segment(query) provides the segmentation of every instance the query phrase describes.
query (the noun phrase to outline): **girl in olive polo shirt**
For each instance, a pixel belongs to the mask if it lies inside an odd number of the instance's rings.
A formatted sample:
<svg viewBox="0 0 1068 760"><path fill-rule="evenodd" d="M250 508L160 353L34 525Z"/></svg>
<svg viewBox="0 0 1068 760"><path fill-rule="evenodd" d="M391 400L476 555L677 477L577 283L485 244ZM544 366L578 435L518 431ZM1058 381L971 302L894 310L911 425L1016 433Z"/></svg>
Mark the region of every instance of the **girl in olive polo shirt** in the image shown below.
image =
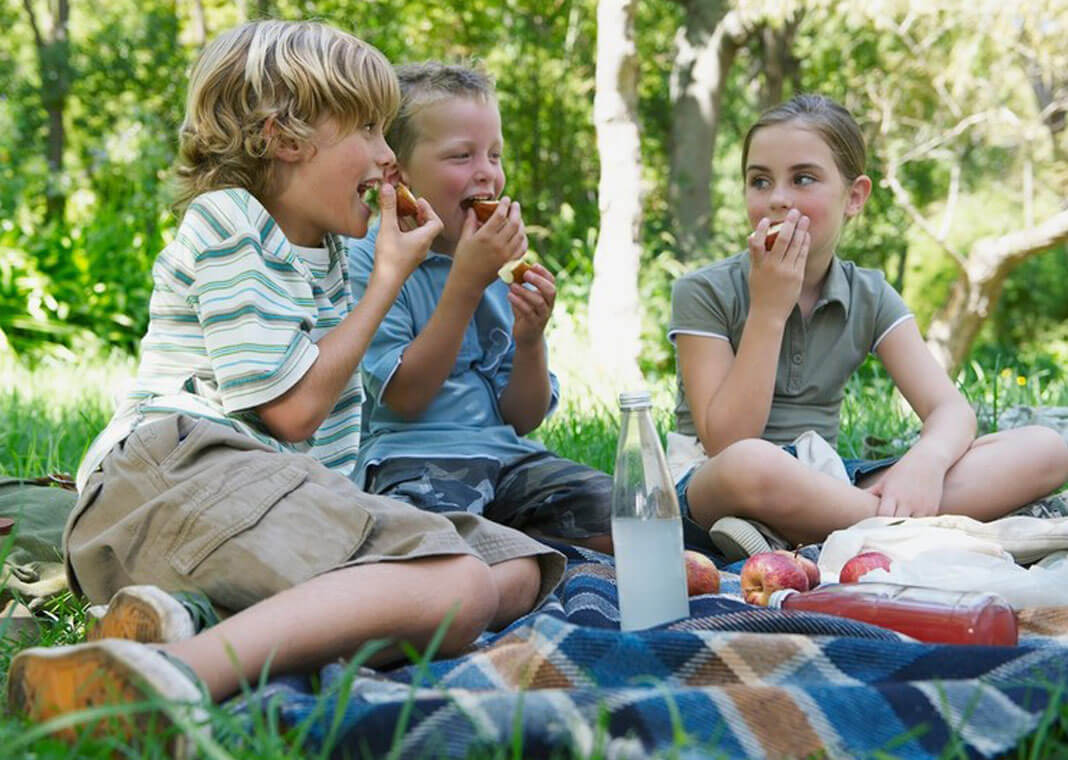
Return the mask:
<svg viewBox="0 0 1068 760"><path fill-rule="evenodd" d="M844 223L861 212L873 185L864 173L865 145L857 124L845 109L823 96L801 95L764 113L746 135L742 156L747 213L754 230L748 239L748 251L695 271L676 282L669 335L677 346L679 391L676 411L678 432L668 439L682 508L730 561L782 544L822 541L829 533L875 515L924 516L950 512L989 521L1054 490L1068 478L1068 447L1054 430L1036 426L1003 431L976 438L976 415L929 351L906 305L880 273L839 259L834 252ZM900 458L870 462L851 460L815 468L799 461L793 442L821 448L833 458L844 385L869 352L876 354L924 425L918 442Z"/></svg>

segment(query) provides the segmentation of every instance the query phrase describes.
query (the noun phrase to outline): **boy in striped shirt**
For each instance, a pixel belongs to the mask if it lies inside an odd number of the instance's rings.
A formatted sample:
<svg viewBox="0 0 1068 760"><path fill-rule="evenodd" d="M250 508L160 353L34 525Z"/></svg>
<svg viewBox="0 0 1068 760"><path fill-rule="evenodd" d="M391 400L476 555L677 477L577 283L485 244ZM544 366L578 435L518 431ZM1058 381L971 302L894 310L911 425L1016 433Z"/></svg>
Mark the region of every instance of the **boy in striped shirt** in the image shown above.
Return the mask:
<svg viewBox="0 0 1068 760"><path fill-rule="evenodd" d="M8 675L9 704L39 721L102 701L137 700L153 695L189 703L195 718L201 688L217 701L262 673L306 670L353 653L370 639L389 638L423 646L451 613L442 653L459 653L484 629L509 623L544 599L562 575L563 557L516 531L469 514L435 514L357 489L350 479L356 463L363 393L356 369L374 331L443 226L427 202L420 202L417 227L403 233L397 225L395 192L380 180L395 159L382 134L398 107L397 79L381 53L350 35L321 24L261 21L226 32L205 49L192 75L178 163L180 228L154 266L150 322L134 387L85 457L78 476L80 498L64 532L70 587L105 607L90 644L26 650L14 658ZM370 216L363 194L380 185L381 222L374 270L359 302L353 302L341 236L364 236ZM174 592L203 593L226 619L198 633ZM395 646L376 654L373 662L387 662L401 651ZM192 750L187 737L177 738L176 753Z"/></svg>

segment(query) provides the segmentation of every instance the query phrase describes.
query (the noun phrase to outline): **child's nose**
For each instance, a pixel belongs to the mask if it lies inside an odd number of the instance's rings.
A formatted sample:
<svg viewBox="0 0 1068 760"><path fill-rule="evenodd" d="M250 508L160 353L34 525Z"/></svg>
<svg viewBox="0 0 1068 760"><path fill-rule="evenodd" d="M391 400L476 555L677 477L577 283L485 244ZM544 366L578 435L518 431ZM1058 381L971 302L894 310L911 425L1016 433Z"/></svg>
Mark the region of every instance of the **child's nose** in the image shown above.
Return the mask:
<svg viewBox="0 0 1068 760"><path fill-rule="evenodd" d="M380 136L375 143L375 157L376 163L382 166L388 166L396 163L396 156L386 141L384 136Z"/></svg>
<svg viewBox="0 0 1068 760"><path fill-rule="evenodd" d="M771 207L775 209L788 209L792 207L792 199L788 190L781 183L777 183L772 190L769 200Z"/></svg>

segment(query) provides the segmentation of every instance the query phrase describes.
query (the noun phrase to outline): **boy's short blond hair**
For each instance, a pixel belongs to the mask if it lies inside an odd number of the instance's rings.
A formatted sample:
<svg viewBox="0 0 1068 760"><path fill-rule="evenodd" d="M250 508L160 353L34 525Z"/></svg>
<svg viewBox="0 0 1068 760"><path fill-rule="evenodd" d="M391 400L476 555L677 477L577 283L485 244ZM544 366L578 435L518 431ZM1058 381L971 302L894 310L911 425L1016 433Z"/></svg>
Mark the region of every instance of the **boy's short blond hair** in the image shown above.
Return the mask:
<svg viewBox="0 0 1068 760"><path fill-rule="evenodd" d="M446 99L463 97L482 102L495 100L494 80L477 63L449 64L436 61L427 62L398 65L395 69L400 85L401 101L399 110L387 134L387 141L395 153L400 164L406 164L419 138L415 117L422 109Z"/></svg>
<svg viewBox="0 0 1068 760"><path fill-rule="evenodd" d="M244 24L221 34L205 48L191 73L185 119L180 131L175 208L180 212L200 193L230 187L243 187L260 199L271 190L273 158L280 141L291 140L304 144L324 118L334 118L343 134L349 133L366 123L377 122L387 125L398 109L400 95L397 80L387 59L375 48L352 35L322 23L267 20Z"/></svg>

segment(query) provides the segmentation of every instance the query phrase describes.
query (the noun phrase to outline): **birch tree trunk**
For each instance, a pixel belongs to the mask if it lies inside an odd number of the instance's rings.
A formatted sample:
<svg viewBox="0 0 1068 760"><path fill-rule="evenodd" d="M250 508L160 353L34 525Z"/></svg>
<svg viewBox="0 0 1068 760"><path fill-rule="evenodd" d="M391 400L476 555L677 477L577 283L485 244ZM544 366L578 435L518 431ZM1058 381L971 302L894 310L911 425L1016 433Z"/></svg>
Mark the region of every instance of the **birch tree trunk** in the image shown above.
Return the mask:
<svg viewBox="0 0 1068 760"><path fill-rule="evenodd" d="M1045 251L1068 240L1068 210L1063 210L1036 226L999 237L988 237L976 241L963 263L961 277L956 280L946 302L935 315L927 330L927 344L937 359L947 370L951 377L955 376L966 358L983 321L992 314L1009 273L1026 258Z"/></svg>
<svg viewBox="0 0 1068 760"><path fill-rule="evenodd" d="M637 363L640 347L640 305L638 293L638 274L641 250L640 237L642 214L641 163L637 109L638 62L635 39L634 21L638 0L599 0L597 17L598 28L594 115L600 164L599 195L600 227L594 258L594 274L590 295L588 328L594 363L597 369L621 383L630 384L641 379Z"/></svg>

